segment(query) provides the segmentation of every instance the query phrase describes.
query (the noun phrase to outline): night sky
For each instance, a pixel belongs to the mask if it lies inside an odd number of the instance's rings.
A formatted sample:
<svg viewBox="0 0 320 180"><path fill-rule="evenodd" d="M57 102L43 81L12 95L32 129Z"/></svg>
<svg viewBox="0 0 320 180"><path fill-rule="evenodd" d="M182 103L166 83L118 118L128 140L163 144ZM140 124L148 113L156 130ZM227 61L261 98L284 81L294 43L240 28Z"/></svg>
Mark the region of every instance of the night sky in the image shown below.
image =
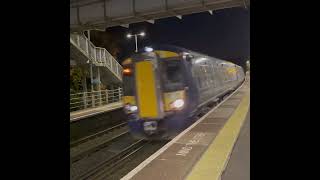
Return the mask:
<svg viewBox="0 0 320 180"><path fill-rule="evenodd" d="M174 17L156 20L154 24L151 24L146 22L131 24L129 28L119 27L108 28L107 30L113 33L119 41L119 43L121 50L118 58L120 62L134 52L135 46L134 38L129 39L125 38L127 33L139 33L143 30L146 34L144 38L139 37L138 44L139 48L146 46L152 46L152 44L165 44L174 45L222 59L230 61L240 65L244 66L245 62L250 56L250 9L238 8L231 8L222 10L214 11L212 16L209 12L205 12L183 16L181 20L176 17Z"/></svg>

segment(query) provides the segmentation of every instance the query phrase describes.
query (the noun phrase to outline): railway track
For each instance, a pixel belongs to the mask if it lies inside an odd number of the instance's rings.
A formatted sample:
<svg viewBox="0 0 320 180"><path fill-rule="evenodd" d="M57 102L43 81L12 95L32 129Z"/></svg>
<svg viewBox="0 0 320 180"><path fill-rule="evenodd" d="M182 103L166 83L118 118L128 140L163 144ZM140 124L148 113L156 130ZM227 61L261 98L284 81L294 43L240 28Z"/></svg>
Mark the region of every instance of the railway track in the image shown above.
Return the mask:
<svg viewBox="0 0 320 180"><path fill-rule="evenodd" d="M124 136L129 134L129 131L126 125L126 123L122 123L117 125L89 136L80 139L76 141L70 143L70 159L71 163L72 163L81 159L105 147L109 144Z"/></svg>
<svg viewBox="0 0 320 180"><path fill-rule="evenodd" d="M126 122L126 118L124 113L122 109L118 109L120 110L117 110L100 114L99 114L85 118L75 121L71 121L70 124L70 147L77 145L77 141L81 139L87 140L84 138L90 135L92 135L107 129L118 124ZM82 143L80 140L78 143Z"/></svg>
<svg viewBox="0 0 320 180"><path fill-rule="evenodd" d="M131 136L127 127L126 128L126 123L122 123L115 126L70 143L71 150L87 144L88 149L82 149L82 152L77 154L71 152L71 175L70 179L78 180L83 179L92 179L96 180L107 179L118 179L135 167L146 158L150 156L154 152L165 144L166 142L159 143L154 145L150 142L145 140L134 140ZM215 103L210 105L202 110L202 112L195 117L194 122L213 107L219 104L219 100ZM139 151L139 156L134 156L138 153Z"/></svg>
<svg viewBox="0 0 320 180"><path fill-rule="evenodd" d="M142 139L133 142L128 146L127 146L115 154L106 159L98 164L88 169L77 177L76 176L75 180L92 179L98 180L101 179L108 179L109 174L113 173L117 168L127 162L128 159L134 155L145 146L148 142Z"/></svg>
<svg viewBox="0 0 320 180"><path fill-rule="evenodd" d="M89 140L90 140L103 135L112 131L118 128L120 128L126 126L126 124L128 123L124 122L122 123L121 123L112 127L99 132L86 137L82 138L81 139L70 142L70 147L74 147Z"/></svg>
<svg viewBox="0 0 320 180"><path fill-rule="evenodd" d="M137 162L141 162L164 144L150 142L142 139L138 140L134 139L130 134L125 122L120 124L86 137L70 143L70 179L74 180L87 179L119 179L114 177L122 173L122 177L124 171L128 171L136 166ZM139 152L140 152L139 156L134 156Z"/></svg>

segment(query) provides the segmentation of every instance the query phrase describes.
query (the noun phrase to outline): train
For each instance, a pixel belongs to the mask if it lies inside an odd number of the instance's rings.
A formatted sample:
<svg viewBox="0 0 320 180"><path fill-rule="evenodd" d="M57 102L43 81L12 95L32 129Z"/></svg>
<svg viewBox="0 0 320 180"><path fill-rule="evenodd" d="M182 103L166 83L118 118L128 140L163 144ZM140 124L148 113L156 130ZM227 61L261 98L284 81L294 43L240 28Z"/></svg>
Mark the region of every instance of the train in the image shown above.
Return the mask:
<svg viewBox="0 0 320 180"><path fill-rule="evenodd" d="M242 67L231 62L212 57L180 47L165 45L156 45L158 46L145 47L122 62L123 70L123 97L124 111L126 115L129 129L133 137L138 139L163 140L171 139L192 124L195 118L204 108L221 101L225 96L229 94L242 84L245 78L245 75Z"/></svg>

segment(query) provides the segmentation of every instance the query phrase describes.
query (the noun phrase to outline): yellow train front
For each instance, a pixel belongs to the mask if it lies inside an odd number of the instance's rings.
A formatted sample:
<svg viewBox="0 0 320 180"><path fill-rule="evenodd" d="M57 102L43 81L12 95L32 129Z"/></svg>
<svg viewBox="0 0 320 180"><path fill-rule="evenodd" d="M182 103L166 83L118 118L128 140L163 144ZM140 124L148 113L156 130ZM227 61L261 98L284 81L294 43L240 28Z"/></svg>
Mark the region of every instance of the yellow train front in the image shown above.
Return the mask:
<svg viewBox="0 0 320 180"><path fill-rule="evenodd" d="M148 48L144 52L138 53L123 61L123 68L124 94L123 96L124 110L127 115L129 128L132 135L137 138L158 139L170 139L187 127L192 123L193 116L198 113L200 108L222 96L239 85L240 79L239 73L233 73L238 77L231 83L223 85L222 80L218 84L218 79L225 78L221 76L221 70L215 73L207 71L201 67L201 63L206 63L217 62L203 55L180 48L164 46L166 47ZM207 74L210 74L215 81L209 81ZM214 69L218 67L213 66L208 68Z"/></svg>

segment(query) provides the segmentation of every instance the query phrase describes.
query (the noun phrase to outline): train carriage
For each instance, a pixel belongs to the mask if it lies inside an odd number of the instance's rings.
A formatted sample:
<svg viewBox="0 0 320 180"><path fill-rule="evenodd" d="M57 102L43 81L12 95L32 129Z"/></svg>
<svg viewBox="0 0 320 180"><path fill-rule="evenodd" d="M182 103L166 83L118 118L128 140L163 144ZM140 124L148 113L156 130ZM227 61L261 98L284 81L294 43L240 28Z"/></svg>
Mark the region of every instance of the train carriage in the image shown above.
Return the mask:
<svg viewBox="0 0 320 180"><path fill-rule="evenodd" d="M170 139L183 130L191 124L194 116L204 107L209 104L219 100L224 96L232 91L243 82L244 78L243 69L239 66L232 63L198 53L182 48L171 46L156 46L147 48L123 61L123 68L124 92L123 101L125 105L124 110L127 115L129 128L133 136L137 138L156 139Z"/></svg>

